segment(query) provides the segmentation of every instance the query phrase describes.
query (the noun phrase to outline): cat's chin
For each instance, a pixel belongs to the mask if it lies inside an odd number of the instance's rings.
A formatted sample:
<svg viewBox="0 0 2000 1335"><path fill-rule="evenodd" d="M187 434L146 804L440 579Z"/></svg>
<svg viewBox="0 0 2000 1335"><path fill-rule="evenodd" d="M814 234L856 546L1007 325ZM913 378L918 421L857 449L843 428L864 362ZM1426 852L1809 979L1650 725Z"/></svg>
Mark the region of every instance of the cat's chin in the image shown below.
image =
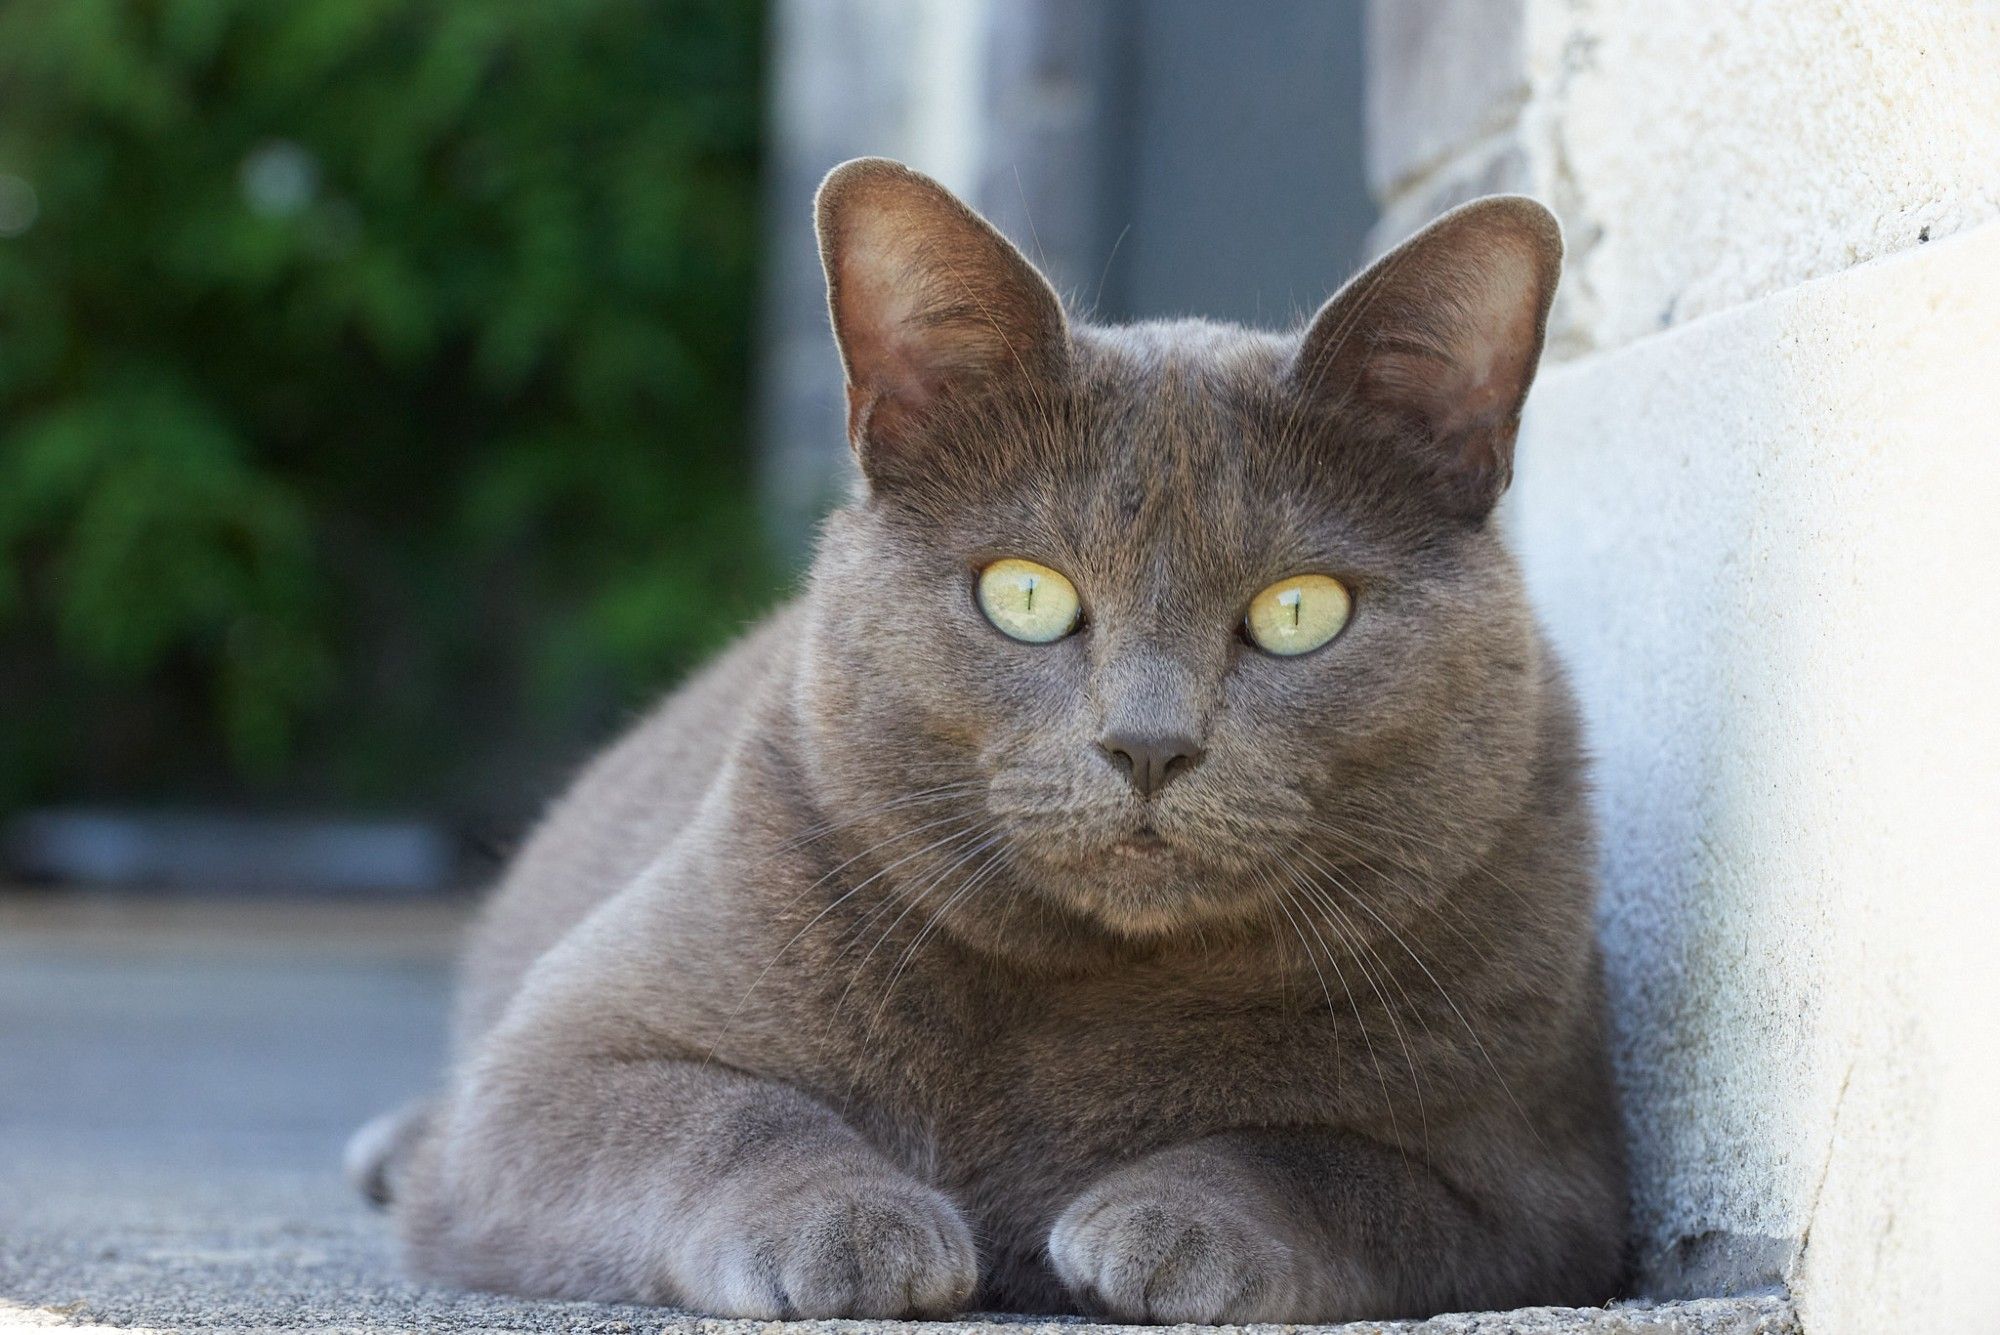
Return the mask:
<svg viewBox="0 0 2000 1335"><path fill-rule="evenodd" d="M1243 916L1252 908L1241 892L1241 881L1207 865L1156 832L1143 830L1111 839L1088 853L1067 861L1046 876L1046 889L1065 906L1113 935L1138 940L1153 940Z"/></svg>

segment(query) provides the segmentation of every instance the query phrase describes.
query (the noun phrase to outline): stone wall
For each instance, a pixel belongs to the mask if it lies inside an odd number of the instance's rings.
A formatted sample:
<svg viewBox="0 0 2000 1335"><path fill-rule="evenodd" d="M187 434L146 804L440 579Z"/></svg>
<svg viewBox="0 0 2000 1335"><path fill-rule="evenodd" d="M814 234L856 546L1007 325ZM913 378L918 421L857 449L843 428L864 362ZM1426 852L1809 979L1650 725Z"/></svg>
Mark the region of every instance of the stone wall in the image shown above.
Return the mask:
<svg viewBox="0 0 2000 1335"><path fill-rule="evenodd" d="M1984 957L2000 930L2000 766L1995 623L1983 585L2000 549L2000 5L1819 0L1376 0L1371 9L1370 178L1384 206L1379 247L1461 198L1499 188L1537 193L1562 214L1571 249L1551 356L1524 423L1516 488L1505 510L1539 607L1572 669L1592 730L1605 834L1604 927L1635 1167L1635 1232L1643 1284L1659 1293L1790 1286L1811 1333L1991 1329L1985 1285L2000 1259L2000 1155L1989 1126L2000 1097L2000 974Z"/></svg>
<svg viewBox="0 0 2000 1335"><path fill-rule="evenodd" d="M1953 234L2000 214L2000 7L1987 0L1784 0L1375 0L1370 12L1370 178L1385 211L1375 238L1384 247L1454 202L1493 190L1518 190L1547 200L1562 216L1573 253L1552 346L1562 358L1606 348L1854 264Z"/></svg>

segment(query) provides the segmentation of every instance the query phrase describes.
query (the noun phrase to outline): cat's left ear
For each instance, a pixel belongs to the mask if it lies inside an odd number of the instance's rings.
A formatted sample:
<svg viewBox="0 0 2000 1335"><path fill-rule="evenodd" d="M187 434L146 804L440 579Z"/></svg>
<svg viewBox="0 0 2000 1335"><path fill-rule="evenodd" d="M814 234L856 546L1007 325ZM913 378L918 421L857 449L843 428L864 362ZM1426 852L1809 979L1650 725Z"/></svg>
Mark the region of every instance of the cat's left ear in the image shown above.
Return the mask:
<svg viewBox="0 0 2000 1335"><path fill-rule="evenodd" d="M816 221L832 322L846 375L849 437L865 474L878 483L907 466L924 466L925 427L945 399L973 396L1011 378L1040 381L1061 373L1068 360L1068 335L1060 301L1045 279L998 231L935 181L886 158L863 158L836 167L823 182L816 200Z"/></svg>
<svg viewBox="0 0 2000 1335"><path fill-rule="evenodd" d="M1299 392L1388 415L1417 439L1423 463L1438 478L1440 499L1449 511L1474 523L1488 515L1509 482L1520 412L1538 365L1564 251L1559 225L1547 209L1525 196L1491 196L1448 212L1351 281L1323 306L1304 331L1290 375Z"/></svg>

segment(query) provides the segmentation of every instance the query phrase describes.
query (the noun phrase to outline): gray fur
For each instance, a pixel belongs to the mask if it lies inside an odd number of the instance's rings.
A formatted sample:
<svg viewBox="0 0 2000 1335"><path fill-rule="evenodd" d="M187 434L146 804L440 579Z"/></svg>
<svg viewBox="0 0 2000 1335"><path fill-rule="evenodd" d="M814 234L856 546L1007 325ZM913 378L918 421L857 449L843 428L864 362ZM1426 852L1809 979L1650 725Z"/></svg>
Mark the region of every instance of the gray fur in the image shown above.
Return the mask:
<svg viewBox="0 0 2000 1335"><path fill-rule="evenodd" d="M608 751L543 823L489 903L467 955L456 1064L438 1101L361 1180L389 1186L412 1266L425 1277L523 1293L655 1301L743 1317L941 1316L969 1305L1152 1321L1317 1321L1607 1299L1617 1286L1625 1191L1591 926L1594 861L1573 705L1487 516L1504 483L1561 251L1547 213L1520 199L1460 209L1354 282L1297 336L1187 322L1109 329L1075 325L1014 249L935 185L888 162L860 161L829 177L819 215L866 491L828 521L807 590ZM1051 645L1008 641L975 608L974 573L995 557L1026 556L1067 573L1086 603L1082 630ZM1261 654L1236 634L1250 596L1303 569L1339 575L1355 594L1354 620L1329 646L1292 660ZM1144 798L1097 749L1109 730L1198 737L1200 763Z"/></svg>

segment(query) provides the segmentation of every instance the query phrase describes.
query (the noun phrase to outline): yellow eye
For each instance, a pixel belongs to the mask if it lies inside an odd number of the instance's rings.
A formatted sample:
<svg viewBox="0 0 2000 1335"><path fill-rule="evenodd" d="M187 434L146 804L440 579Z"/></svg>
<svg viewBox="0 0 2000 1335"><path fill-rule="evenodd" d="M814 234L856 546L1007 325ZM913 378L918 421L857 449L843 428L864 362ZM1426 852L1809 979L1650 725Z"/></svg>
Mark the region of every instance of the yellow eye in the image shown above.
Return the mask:
<svg viewBox="0 0 2000 1335"><path fill-rule="evenodd" d="M1008 558L988 564L978 576L977 597L982 611L997 628L1013 639L1033 643L1046 643L1061 639L1076 629L1080 615L1080 602L1076 589L1066 577L1051 568L1027 560Z"/></svg>
<svg viewBox="0 0 2000 1335"><path fill-rule="evenodd" d="M1353 602L1342 583L1325 575L1305 574L1269 586L1252 600L1246 619L1246 628L1253 642L1270 653L1288 656L1302 654L1324 645L1337 635L1349 619Z"/></svg>

